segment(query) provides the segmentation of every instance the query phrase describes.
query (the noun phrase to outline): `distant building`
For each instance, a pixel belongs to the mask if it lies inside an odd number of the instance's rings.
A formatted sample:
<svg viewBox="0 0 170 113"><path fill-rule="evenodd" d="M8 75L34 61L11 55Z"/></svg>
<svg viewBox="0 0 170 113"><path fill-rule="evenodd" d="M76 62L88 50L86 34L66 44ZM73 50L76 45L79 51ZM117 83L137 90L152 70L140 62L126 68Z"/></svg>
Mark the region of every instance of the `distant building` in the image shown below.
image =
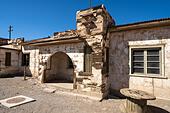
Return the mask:
<svg viewBox="0 0 170 113"><path fill-rule="evenodd" d="M170 64L170 18L148 21L122 25L115 25L115 22L107 11L105 7L102 5L95 7L78 11L76 15L77 29L75 30L70 30L63 32L55 32L53 36L24 42L18 44L22 46L19 50L18 56L11 55L11 59L14 57L19 61L15 64L19 67L17 72L23 73L23 66L27 66L27 75L31 75L32 77L37 78L40 82L45 83L51 82L56 83L72 83L74 89L90 92L95 92L105 98L109 92L119 96L119 89L127 87L143 90L153 94L160 98L170 99L170 70L169 72ZM4 60L10 58L7 52L3 58ZM17 60L11 60L11 62L17 61Z"/></svg>
<svg viewBox="0 0 170 113"><path fill-rule="evenodd" d="M22 72L20 72L20 67L21 65L20 66L22 52L21 51L21 45L22 39L18 38L19 39L11 39L13 40L6 39L2 39L1 37L0 42L1 44L0 49L0 77L13 76L18 75Z"/></svg>
<svg viewBox="0 0 170 113"><path fill-rule="evenodd" d="M0 38L0 45L4 45L7 44L7 43L9 39L4 38Z"/></svg>

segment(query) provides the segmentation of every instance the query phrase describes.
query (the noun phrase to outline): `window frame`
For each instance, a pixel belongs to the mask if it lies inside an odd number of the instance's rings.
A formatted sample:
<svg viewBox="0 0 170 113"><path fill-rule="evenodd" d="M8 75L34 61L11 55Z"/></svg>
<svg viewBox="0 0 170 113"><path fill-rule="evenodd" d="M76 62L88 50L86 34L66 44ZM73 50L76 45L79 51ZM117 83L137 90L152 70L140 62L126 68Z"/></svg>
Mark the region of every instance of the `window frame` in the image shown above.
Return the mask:
<svg viewBox="0 0 170 113"><path fill-rule="evenodd" d="M136 46L138 45L134 46L132 45L130 46L129 47L129 75L139 76L154 77L165 77L165 73L164 75L165 69L164 71L165 67L164 68L165 64L165 60L164 62L165 58L165 54L164 51L165 53L164 45L159 45L147 46L143 45L145 46ZM145 50L144 51L144 58L148 58L147 57L146 51L150 49L154 49L155 48L160 48L159 57L160 60L159 63L160 61L159 65L160 65L159 67L160 71L159 69L160 73L158 74L153 74L145 72L148 70L146 69L147 67L145 64L147 63L146 61L148 60L144 59L144 72L145 73L132 73L132 67L133 69L132 65L132 61L133 63L132 58L132 53L133 49L137 49L135 50L140 49L138 50L143 49L147 49Z"/></svg>

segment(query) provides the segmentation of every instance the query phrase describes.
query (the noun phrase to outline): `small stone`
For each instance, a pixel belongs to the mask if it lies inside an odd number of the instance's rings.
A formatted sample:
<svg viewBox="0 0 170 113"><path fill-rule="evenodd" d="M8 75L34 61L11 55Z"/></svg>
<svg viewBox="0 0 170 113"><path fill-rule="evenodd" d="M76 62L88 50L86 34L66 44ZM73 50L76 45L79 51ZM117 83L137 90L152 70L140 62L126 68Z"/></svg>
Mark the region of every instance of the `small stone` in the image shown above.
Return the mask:
<svg viewBox="0 0 170 113"><path fill-rule="evenodd" d="M35 85L36 85L36 82L34 82L30 84Z"/></svg>

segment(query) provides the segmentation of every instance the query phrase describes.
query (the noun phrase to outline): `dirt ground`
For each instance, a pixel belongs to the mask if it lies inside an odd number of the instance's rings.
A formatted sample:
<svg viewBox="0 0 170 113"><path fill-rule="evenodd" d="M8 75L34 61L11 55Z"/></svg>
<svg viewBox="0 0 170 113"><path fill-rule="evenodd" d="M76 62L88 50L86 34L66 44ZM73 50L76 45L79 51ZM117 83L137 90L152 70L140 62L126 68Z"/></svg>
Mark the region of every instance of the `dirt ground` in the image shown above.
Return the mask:
<svg viewBox="0 0 170 113"><path fill-rule="evenodd" d="M57 93L57 91L54 93L48 93L43 91L44 87L33 80L31 80L23 81L23 78L19 77L14 77L16 78L0 78L0 100L6 98L19 95L23 95L36 99L36 101L11 108L4 107L4 106L0 104L0 113L123 113L124 111L124 106L125 100L123 99L111 99L105 100L101 102L83 97L79 96L72 96L68 94L62 95L61 93ZM170 101L161 100L157 99L156 101L149 101L149 107L153 112L154 113L169 113L170 109Z"/></svg>

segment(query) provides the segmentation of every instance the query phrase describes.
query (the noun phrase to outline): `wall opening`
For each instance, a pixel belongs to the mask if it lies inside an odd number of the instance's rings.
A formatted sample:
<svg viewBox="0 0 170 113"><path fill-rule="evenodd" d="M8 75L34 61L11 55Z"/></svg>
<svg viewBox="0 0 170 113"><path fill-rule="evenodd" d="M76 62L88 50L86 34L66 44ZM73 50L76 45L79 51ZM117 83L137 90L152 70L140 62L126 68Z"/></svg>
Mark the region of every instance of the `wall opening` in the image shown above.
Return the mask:
<svg viewBox="0 0 170 113"><path fill-rule="evenodd" d="M46 70L45 75L44 81L47 83L73 83L73 76L74 70L73 63L71 59L66 53L62 52L57 52L51 56L49 61L50 65L50 68Z"/></svg>

